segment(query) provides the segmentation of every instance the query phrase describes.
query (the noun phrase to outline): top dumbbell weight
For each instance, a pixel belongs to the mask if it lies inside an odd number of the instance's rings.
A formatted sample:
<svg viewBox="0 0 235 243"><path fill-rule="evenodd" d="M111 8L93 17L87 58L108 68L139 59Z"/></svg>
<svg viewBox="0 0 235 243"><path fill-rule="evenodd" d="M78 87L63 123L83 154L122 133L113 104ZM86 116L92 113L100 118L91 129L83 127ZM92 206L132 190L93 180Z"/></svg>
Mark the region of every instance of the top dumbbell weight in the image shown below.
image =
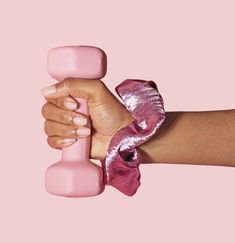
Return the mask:
<svg viewBox="0 0 235 243"><path fill-rule="evenodd" d="M51 194L70 197L88 197L97 195L104 191L103 172L101 167L93 163L89 160L90 142L90 137L83 138L78 138L75 143L68 147L62 148L62 160L52 165L46 170L45 181L46 190ZM68 77L90 79L99 79L105 76L107 67L107 58L104 52L99 48L91 46L62 46L64 47L59 47L49 50L47 60L47 66L49 74L58 81L61 81ZM87 101L82 98L75 98L79 104L77 111L85 115L89 116Z"/></svg>

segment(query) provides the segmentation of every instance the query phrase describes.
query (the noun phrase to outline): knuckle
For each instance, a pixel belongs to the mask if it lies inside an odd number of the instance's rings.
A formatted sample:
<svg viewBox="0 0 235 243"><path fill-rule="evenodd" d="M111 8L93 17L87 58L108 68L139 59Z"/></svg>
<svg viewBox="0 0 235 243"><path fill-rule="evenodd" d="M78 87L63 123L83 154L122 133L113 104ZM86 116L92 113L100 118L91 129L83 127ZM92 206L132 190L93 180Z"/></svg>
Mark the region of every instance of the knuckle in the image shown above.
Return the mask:
<svg viewBox="0 0 235 243"><path fill-rule="evenodd" d="M58 147L57 144L57 140L54 138L48 137L47 140L48 145L53 148L57 148Z"/></svg>
<svg viewBox="0 0 235 243"><path fill-rule="evenodd" d="M58 115L59 120L65 123L71 123L72 122L72 118L71 118L70 114L67 114L69 113L62 111L64 112L60 112Z"/></svg>
<svg viewBox="0 0 235 243"><path fill-rule="evenodd" d="M48 135L49 135L50 125L50 123L47 119L44 123L44 132Z"/></svg>
<svg viewBox="0 0 235 243"><path fill-rule="evenodd" d="M71 137L71 136L73 133L69 126L63 126L63 129L62 127L61 131L64 137Z"/></svg>
<svg viewBox="0 0 235 243"><path fill-rule="evenodd" d="M64 127L64 129L63 127L61 131L62 133L65 137L69 137L70 133L68 127Z"/></svg>
<svg viewBox="0 0 235 243"><path fill-rule="evenodd" d="M45 103L42 108L41 111L42 116L45 118L47 117L48 109L48 103Z"/></svg>
<svg viewBox="0 0 235 243"><path fill-rule="evenodd" d="M54 108L54 105L49 102L48 102L44 104L42 108L42 112L41 110L43 117L47 119L48 117L49 119Z"/></svg>
<svg viewBox="0 0 235 243"><path fill-rule="evenodd" d="M54 147L54 144L51 138L49 136L47 139L47 142L50 147Z"/></svg>

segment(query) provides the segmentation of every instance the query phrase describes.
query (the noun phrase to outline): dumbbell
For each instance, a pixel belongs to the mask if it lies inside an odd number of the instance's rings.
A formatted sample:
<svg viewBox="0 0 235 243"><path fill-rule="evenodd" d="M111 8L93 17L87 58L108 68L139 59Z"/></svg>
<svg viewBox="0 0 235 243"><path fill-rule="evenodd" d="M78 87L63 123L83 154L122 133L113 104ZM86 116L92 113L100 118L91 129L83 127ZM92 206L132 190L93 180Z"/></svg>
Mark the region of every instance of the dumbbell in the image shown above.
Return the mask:
<svg viewBox="0 0 235 243"><path fill-rule="evenodd" d="M96 164L91 162L89 158L90 144L90 137L86 137L84 138L78 138L76 142L68 147L62 148L62 159L58 162L48 167L45 174L45 186L48 193L56 195L70 197L86 197L98 195L103 192L105 186L103 180L103 172L101 167ZM47 65L48 73L56 80L61 81L69 77L74 78L95 79L99 79L105 76L107 67L107 58L105 53L99 48L92 46L63 46L54 48L48 51L47 60ZM79 108L75 110L87 116L89 115L87 102L84 98L74 98L79 102ZM92 82L92 79L87 81Z"/></svg>

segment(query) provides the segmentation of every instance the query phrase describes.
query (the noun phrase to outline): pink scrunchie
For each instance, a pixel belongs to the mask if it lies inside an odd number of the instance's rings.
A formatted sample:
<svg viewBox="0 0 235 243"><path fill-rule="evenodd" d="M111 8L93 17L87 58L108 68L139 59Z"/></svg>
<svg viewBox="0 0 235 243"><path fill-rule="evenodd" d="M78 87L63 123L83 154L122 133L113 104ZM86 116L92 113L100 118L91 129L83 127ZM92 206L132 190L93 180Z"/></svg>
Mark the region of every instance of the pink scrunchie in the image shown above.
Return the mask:
<svg viewBox="0 0 235 243"><path fill-rule="evenodd" d="M135 194L140 184L140 173L139 168L142 158L136 147L150 139L159 129L165 119L164 103L162 98L158 91L157 85L152 81L127 79L118 85L115 89L117 93L123 101L125 106L131 113L135 120L131 122L128 126L119 130L112 138L108 148L107 154L105 159L101 161L104 174L104 181L106 185L111 185L126 195L131 196Z"/></svg>

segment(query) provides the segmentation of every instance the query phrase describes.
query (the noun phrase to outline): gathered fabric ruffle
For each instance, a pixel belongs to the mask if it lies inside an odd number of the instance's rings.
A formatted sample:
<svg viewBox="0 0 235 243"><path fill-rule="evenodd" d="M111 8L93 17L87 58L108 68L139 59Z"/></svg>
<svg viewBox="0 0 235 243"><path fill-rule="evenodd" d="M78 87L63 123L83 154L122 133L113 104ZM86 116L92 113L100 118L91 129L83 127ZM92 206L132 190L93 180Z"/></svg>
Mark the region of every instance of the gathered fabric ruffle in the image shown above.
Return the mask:
<svg viewBox="0 0 235 243"><path fill-rule="evenodd" d="M126 195L131 196L135 194L140 184L141 174L139 168L142 158L137 146L149 140L160 128L165 119L166 116L164 108L164 102L158 90L156 83L150 80L150 81L135 79L126 79L114 89L122 100L124 105L129 111L131 113L135 120L131 122L128 126L120 129L111 139L107 152L106 158L101 161L104 174L104 183L107 185L111 185Z"/></svg>

